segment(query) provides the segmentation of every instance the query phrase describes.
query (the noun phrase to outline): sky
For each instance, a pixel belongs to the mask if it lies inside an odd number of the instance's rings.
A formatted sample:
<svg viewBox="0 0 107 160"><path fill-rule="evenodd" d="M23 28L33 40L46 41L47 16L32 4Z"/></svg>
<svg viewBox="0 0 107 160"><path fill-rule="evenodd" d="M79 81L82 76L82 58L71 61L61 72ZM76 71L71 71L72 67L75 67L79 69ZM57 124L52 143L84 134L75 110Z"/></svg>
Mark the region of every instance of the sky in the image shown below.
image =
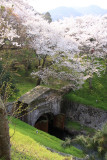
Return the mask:
<svg viewBox="0 0 107 160"><path fill-rule="evenodd" d="M60 6L73 7L82 7L92 5L97 5L101 7L102 8L103 8L107 9L107 0L29 0L29 4L31 4L36 10L37 11L41 13L45 12L58 7Z"/></svg>

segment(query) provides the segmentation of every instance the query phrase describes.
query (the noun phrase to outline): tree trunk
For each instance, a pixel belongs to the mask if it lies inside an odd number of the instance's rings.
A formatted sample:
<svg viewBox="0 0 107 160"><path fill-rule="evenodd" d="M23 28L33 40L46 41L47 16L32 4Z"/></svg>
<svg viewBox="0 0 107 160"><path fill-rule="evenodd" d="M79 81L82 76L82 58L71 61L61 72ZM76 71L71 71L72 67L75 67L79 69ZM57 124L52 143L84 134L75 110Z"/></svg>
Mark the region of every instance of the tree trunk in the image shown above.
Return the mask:
<svg viewBox="0 0 107 160"><path fill-rule="evenodd" d="M41 66L41 60L40 55L37 55L38 63L37 69L38 68Z"/></svg>
<svg viewBox="0 0 107 160"><path fill-rule="evenodd" d="M40 85L41 81L41 80L40 76L37 81L36 86Z"/></svg>
<svg viewBox="0 0 107 160"><path fill-rule="evenodd" d="M92 78L89 78L89 88L92 89Z"/></svg>
<svg viewBox="0 0 107 160"><path fill-rule="evenodd" d="M0 159L6 160L10 160L11 159L10 156L10 144L9 129L8 122L6 110L4 105L0 97Z"/></svg>
<svg viewBox="0 0 107 160"><path fill-rule="evenodd" d="M106 58L106 69L105 73L107 74L107 55Z"/></svg>
<svg viewBox="0 0 107 160"><path fill-rule="evenodd" d="M45 57L44 56L43 61L42 68L44 68L47 56L46 54Z"/></svg>
<svg viewBox="0 0 107 160"><path fill-rule="evenodd" d="M45 64L47 56L46 54L44 58L43 57L42 69L45 67ZM40 85L42 79L39 77L37 81L36 86ZM40 62L40 61L39 60L39 62ZM40 64L39 63L39 65L40 65Z"/></svg>
<svg viewBox="0 0 107 160"><path fill-rule="evenodd" d="M107 63L106 65L106 69L105 74L107 74Z"/></svg>
<svg viewBox="0 0 107 160"><path fill-rule="evenodd" d="M41 64L41 60L39 58L38 62L39 60L38 68Z"/></svg>

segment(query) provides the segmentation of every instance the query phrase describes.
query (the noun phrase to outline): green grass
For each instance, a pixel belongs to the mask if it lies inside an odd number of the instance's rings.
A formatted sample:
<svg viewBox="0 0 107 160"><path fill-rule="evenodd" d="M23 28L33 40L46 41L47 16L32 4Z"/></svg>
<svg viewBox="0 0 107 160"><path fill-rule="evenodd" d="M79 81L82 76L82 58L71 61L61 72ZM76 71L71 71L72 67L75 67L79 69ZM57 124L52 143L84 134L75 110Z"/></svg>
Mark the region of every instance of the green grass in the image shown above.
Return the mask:
<svg viewBox="0 0 107 160"><path fill-rule="evenodd" d="M29 91L35 87L36 87L36 80L34 80L29 76L24 75L26 74L20 73L15 73L14 77L16 81L16 88L19 90L18 93L11 95L13 96L9 98L9 101L15 101L19 98L24 94Z"/></svg>
<svg viewBox="0 0 107 160"><path fill-rule="evenodd" d="M78 122L69 120L68 118L65 123L65 127L72 130L81 131L86 131L87 134L89 134L92 133L90 134L95 133L95 129L82 125Z"/></svg>
<svg viewBox="0 0 107 160"><path fill-rule="evenodd" d="M101 77L97 77L96 75L94 76L92 82L92 87L94 88L90 89L89 90L89 85L88 81L86 81L82 88L76 91L70 92L69 94L65 95L65 97L64 98L70 101L73 101L78 103L83 104L90 106L91 106L102 109L107 111L107 74L103 75L103 73Z"/></svg>
<svg viewBox="0 0 107 160"><path fill-rule="evenodd" d="M19 98L24 94L29 91L35 87L36 87L36 83L37 79L33 79L30 75L30 74L29 72L27 77L24 72L21 71L17 73L14 73L14 78L16 82L16 88L19 90L18 93L15 94L15 93L10 97L8 101L15 101ZM69 83L67 82L63 82L60 80L56 80L50 79L50 83L49 85L43 84L40 85L42 86L58 90L65 85Z"/></svg>
<svg viewBox="0 0 107 160"><path fill-rule="evenodd" d="M22 156L28 157L25 159L32 159L32 160L36 157L38 157L38 159L48 160L57 160L64 159L64 157L60 156L57 154L52 154L49 150L48 152L44 146L51 148L57 151L65 153L70 154L77 157L84 157L84 155L82 151L72 146L69 148L64 149L61 145L62 142L63 141L42 131L38 130L38 135L36 132L37 129L17 119L13 118L12 121L9 126L10 126L10 136L12 136L11 140L12 148L12 155L13 159L17 160L17 159ZM14 130L15 128L15 132L14 134ZM55 158L50 158L53 157ZM17 156L18 158L16 158Z"/></svg>

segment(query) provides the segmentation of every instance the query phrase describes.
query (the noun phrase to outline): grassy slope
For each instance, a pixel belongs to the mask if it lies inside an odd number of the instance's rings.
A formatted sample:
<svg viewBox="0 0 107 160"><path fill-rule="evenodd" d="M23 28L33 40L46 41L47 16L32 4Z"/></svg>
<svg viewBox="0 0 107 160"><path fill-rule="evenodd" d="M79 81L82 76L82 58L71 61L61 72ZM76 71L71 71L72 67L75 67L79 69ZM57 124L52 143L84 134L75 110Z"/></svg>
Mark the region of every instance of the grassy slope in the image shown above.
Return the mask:
<svg viewBox="0 0 107 160"><path fill-rule="evenodd" d="M96 107L107 111L107 75L103 75L100 77L94 76L92 83L93 89L91 89L90 91L88 82L87 80L83 86L83 88L74 92L71 92L65 96L66 99L72 101L76 102L90 106Z"/></svg>
<svg viewBox="0 0 107 160"><path fill-rule="evenodd" d="M69 120L68 118L65 123L66 128L73 130L80 131L86 131L87 134L91 134L95 132L95 129L82 125L78 122Z"/></svg>
<svg viewBox="0 0 107 160"><path fill-rule="evenodd" d="M36 130L37 129L19 120L13 118L12 123L10 123L10 136L12 136L11 140L12 148L12 159L16 160L19 159L24 159L21 157L23 157L30 160L36 159L45 160L60 160L65 159L64 157L57 155L59 154L54 153L54 154L49 151L44 147L42 146L46 146L51 148L57 151L67 153L77 157L83 157L84 155L82 151L77 149L76 148L72 146L69 148L64 149L61 145L62 141L62 140L59 139L46 133L39 130L37 135ZM14 127L15 129L15 134L14 131ZM65 160L69 160L69 157L68 159Z"/></svg>
<svg viewBox="0 0 107 160"><path fill-rule="evenodd" d="M15 101L24 94L29 91L35 87L36 87L36 81L32 79L31 78L30 76L28 77L22 73L18 74L17 72L14 76L14 77L16 81L16 88L19 90L17 94L14 94L11 98L10 96L9 101Z"/></svg>

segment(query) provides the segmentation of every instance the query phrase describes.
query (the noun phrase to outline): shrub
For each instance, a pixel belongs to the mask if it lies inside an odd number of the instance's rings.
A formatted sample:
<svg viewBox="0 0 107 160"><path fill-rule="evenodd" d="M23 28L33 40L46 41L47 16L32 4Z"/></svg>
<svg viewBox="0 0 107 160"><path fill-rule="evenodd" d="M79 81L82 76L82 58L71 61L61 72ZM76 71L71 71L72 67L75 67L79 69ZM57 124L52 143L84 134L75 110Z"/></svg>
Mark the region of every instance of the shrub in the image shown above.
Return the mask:
<svg viewBox="0 0 107 160"><path fill-rule="evenodd" d="M89 149L90 149L97 152L99 155L99 156L103 157L105 156L107 160L107 123L103 126L102 130L98 130L95 135L91 138L89 136L85 136L81 135L83 136L77 136L74 140L73 138L72 143L76 144L80 144L83 148L86 153Z"/></svg>
<svg viewBox="0 0 107 160"><path fill-rule="evenodd" d="M1 61L0 63L0 93L3 100L6 101L10 95L11 96L13 93L17 93L18 91L18 89L16 87L16 83L12 75L9 71L4 68L3 69L3 65Z"/></svg>
<svg viewBox="0 0 107 160"><path fill-rule="evenodd" d="M71 145L71 138L67 137L67 139L66 137L64 142L62 142L62 147L67 148L65 147L70 147Z"/></svg>

